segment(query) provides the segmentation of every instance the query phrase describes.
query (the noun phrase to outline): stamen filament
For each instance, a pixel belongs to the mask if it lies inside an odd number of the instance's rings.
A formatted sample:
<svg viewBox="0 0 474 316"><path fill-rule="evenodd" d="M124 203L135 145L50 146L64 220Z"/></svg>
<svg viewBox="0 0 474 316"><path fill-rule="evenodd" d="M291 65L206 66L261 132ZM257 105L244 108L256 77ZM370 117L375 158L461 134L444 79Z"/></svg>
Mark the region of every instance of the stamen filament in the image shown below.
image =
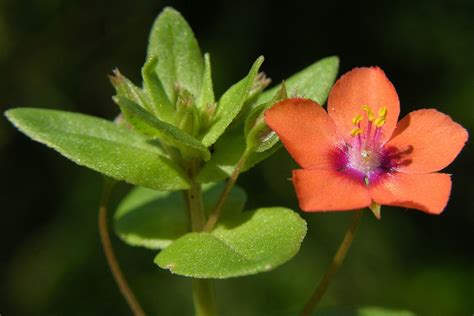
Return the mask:
<svg viewBox="0 0 474 316"><path fill-rule="evenodd" d="M374 134L373 141L373 145L374 147L377 143L378 144L380 136L381 130L381 128L379 127L377 127Z"/></svg>
<svg viewBox="0 0 474 316"><path fill-rule="evenodd" d="M365 141L365 146L367 147L369 143L370 139L371 131L372 127L372 123L369 119L367 127L367 131Z"/></svg>

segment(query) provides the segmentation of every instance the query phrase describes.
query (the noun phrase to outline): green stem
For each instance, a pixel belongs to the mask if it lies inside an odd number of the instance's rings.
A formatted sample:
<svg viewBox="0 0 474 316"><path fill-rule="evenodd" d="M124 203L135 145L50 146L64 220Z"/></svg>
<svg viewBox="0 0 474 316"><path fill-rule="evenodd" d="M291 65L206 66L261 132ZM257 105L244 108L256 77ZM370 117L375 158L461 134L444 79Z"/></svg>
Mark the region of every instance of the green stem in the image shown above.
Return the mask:
<svg viewBox="0 0 474 316"><path fill-rule="evenodd" d="M202 231L205 221L205 217L203 209L201 185L193 180L189 189L186 193L187 202L189 210L189 213L191 221L191 227L192 231L197 232Z"/></svg>
<svg viewBox="0 0 474 316"><path fill-rule="evenodd" d="M109 267L120 291L134 315L139 316L144 316L145 314L134 294L127 282L119 265L113 250L111 241L107 225L107 206L115 181L108 179L106 179L100 203L98 219L99 229L104 254L105 254Z"/></svg>
<svg viewBox="0 0 474 316"><path fill-rule="evenodd" d="M217 315L217 310L215 302L215 298L214 285L211 279L193 279L192 284L193 299L195 311L195 316L213 316Z"/></svg>
<svg viewBox="0 0 474 316"><path fill-rule="evenodd" d="M216 316L217 314L213 281L209 279L193 279L192 284L192 294L196 316ZM193 232L201 232L204 226L205 220L202 198L202 192L201 185L195 180L196 168L193 164L189 171L190 177L192 181L190 188L186 193L187 201L191 222L191 227Z"/></svg>
<svg viewBox="0 0 474 316"><path fill-rule="evenodd" d="M351 224L346 233L343 240L338 249L332 261L310 299L306 304L300 316L309 316L313 311L317 305L320 301L327 289L335 274L343 262L346 254L351 245L363 214L363 210L359 210L354 213Z"/></svg>
<svg viewBox="0 0 474 316"><path fill-rule="evenodd" d="M222 208L236 181L240 173L242 167L245 163L251 151L246 150L237 163L225 186L223 191L220 196L216 204L210 214L206 223L204 227L204 231L208 232L212 230L217 222L219 218Z"/></svg>

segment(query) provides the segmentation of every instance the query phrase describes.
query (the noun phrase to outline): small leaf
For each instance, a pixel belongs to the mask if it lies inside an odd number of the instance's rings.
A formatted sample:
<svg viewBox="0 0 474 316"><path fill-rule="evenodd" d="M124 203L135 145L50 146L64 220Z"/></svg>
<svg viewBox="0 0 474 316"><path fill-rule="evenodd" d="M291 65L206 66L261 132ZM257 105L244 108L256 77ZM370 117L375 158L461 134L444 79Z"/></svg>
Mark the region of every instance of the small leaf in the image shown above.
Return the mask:
<svg viewBox="0 0 474 316"><path fill-rule="evenodd" d="M160 79L169 98L173 105L176 98L175 86L178 85L183 87L189 91L197 98L201 90L204 65L201 52L192 30L186 21L179 12L167 6L154 22L150 33L147 57L158 56L158 61L155 70Z"/></svg>
<svg viewBox="0 0 474 316"><path fill-rule="evenodd" d="M273 147L279 140L279 139L275 132L268 127L264 119L264 112L275 103L287 98L287 93L286 86L283 82L280 89L271 101L257 106L252 109L247 117L244 127L244 132L246 139L247 148L256 152L263 152Z"/></svg>
<svg viewBox="0 0 474 316"><path fill-rule="evenodd" d="M197 105L200 110L204 109L210 105L213 105L215 102L214 90L213 89L212 74L210 60L210 56L207 52L204 56L204 65L205 63L203 78L203 82L202 86L201 91Z"/></svg>
<svg viewBox="0 0 474 316"><path fill-rule="evenodd" d="M109 77L112 84L116 90L117 95L124 97L131 100L142 107L149 110L151 109L151 105L145 94L143 90L134 85L131 81L120 73L118 69L113 71L113 75Z"/></svg>
<svg viewBox="0 0 474 316"><path fill-rule="evenodd" d="M177 90L177 96L175 118L174 125L178 127L183 131L193 136L197 136L199 132L200 126L200 114L195 102L193 95L183 87L179 87Z"/></svg>
<svg viewBox="0 0 474 316"><path fill-rule="evenodd" d="M207 161L210 157L210 153L202 143L193 137L170 124L162 121L148 113L133 102L118 95L115 99L119 105L128 122L134 126L139 131L146 135L153 137L158 137L167 143L180 149L185 156L190 156L194 157L198 156Z"/></svg>
<svg viewBox="0 0 474 316"><path fill-rule="evenodd" d="M263 90L271 83L271 79L266 77L265 73L259 72L254 79L251 89L248 96L243 105L242 108L237 116L229 127L230 128L236 127L245 121L249 114L251 110L257 103Z"/></svg>
<svg viewBox="0 0 474 316"><path fill-rule="evenodd" d="M158 190L174 190L185 189L189 187L189 180L180 167L164 156L159 148L148 143L146 139L137 133L102 119L81 114L54 110L27 108L19 108L7 111L6 116L18 129L33 139L54 149L77 164L82 165L116 179Z"/></svg>
<svg viewBox="0 0 474 316"><path fill-rule="evenodd" d="M155 263L164 269L168 269L173 273L186 276L200 278L226 278L259 273L272 270L290 259L298 252L301 243L306 233L306 223L297 213L285 208L275 207L273 208L262 208L255 211L246 212L230 217L221 220L217 227L210 233L189 233L178 239L156 256Z"/></svg>
<svg viewBox="0 0 474 316"><path fill-rule="evenodd" d="M124 198L118 207L114 219L115 231L122 240L128 244L134 246L140 246L151 249L161 249L165 248L174 240L189 232L189 223L186 205L182 192L161 192L141 187L136 187ZM246 199L245 191L236 186L234 186L222 209L222 216L227 216L240 213L245 205ZM205 211L208 215L218 199L224 187L224 183L203 185L203 202Z"/></svg>
<svg viewBox="0 0 474 316"><path fill-rule="evenodd" d="M275 132L268 128L264 122L259 124L253 129L252 129L247 137L247 147L254 151L258 153L266 151L270 149L278 143L279 139Z"/></svg>
<svg viewBox="0 0 474 316"><path fill-rule="evenodd" d="M202 136L202 143L208 147L213 144L223 134L225 130L233 120L237 116L248 96L256 75L264 59L262 55L256 60L247 76L227 90L218 102L217 110L215 114L215 120L207 132Z"/></svg>
<svg viewBox="0 0 474 316"><path fill-rule="evenodd" d="M156 57L152 57L147 60L145 64L142 68L142 75L143 79L144 89L147 94L152 101L151 107L150 105L151 111L149 111L162 120L168 122L172 122L174 110L172 105L165 92L162 84L155 70L158 61ZM136 103L133 99L127 98L133 101Z"/></svg>
<svg viewBox="0 0 474 316"><path fill-rule="evenodd" d="M295 94L298 96L314 100L320 104L324 104L337 75L339 65L339 61L338 57L334 56L322 59L313 64L292 76L285 81L290 96L291 98ZM258 102L259 104L267 102L271 100L280 88L280 84L267 91L262 94Z"/></svg>
<svg viewBox="0 0 474 316"><path fill-rule="evenodd" d="M211 158L202 168L197 177L197 180L202 183L213 182L228 178L234 170L236 165L246 148L246 141L244 133L241 129L234 129L230 131L227 131L216 143ZM251 168L258 163L269 157L277 151L281 146L279 142L278 142L268 150L261 152L252 152L249 156L242 168L240 172L244 172Z"/></svg>

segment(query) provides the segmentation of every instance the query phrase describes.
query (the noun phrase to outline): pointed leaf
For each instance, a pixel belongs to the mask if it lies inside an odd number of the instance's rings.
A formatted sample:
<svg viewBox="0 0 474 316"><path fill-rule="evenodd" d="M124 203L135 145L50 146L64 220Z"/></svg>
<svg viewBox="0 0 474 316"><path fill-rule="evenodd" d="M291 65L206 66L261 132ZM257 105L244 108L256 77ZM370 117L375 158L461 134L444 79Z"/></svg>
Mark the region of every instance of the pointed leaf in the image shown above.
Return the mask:
<svg viewBox="0 0 474 316"><path fill-rule="evenodd" d="M170 160L164 156L159 148L148 143L146 139L137 133L102 119L81 114L54 110L27 108L20 108L7 111L6 116L18 129L33 139L54 149L77 164L82 165L116 179L158 190L174 190L185 189L189 187L189 180L182 170Z"/></svg>
<svg viewBox="0 0 474 316"><path fill-rule="evenodd" d="M213 89L212 74L210 60L210 56L207 52L204 56L204 62L205 66L204 70L202 86L201 91L197 105L199 109L203 110L208 106L214 104L215 102L214 90Z"/></svg>
<svg viewBox="0 0 474 316"><path fill-rule="evenodd" d="M164 9L155 21L150 34L147 55L148 58L155 56L159 58L155 69L172 104L176 101L175 85L180 85L192 93L194 97L198 97L201 89L204 65L201 52L192 30L180 13L169 7Z"/></svg>
<svg viewBox="0 0 474 316"><path fill-rule="evenodd" d="M320 104L324 104L337 75L339 65L339 61L338 57L334 56L332 57L328 57L320 60L285 80L289 95L292 96L295 94L302 97L312 99ZM270 101L280 88L280 84L261 94L258 104Z"/></svg>
<svg viewBox="0 0 474 316"><path fill-rule="evenodd" d="M125 98L119 96L115 98L128 122L134 126L139 131L146 135L153 137L158 137L167 143L178 148L186 155L193 157L201 157L205 160L210 159L210 153L202 143L193 137L170 124L162 121L156 118L133 102Z"/></svg>
<svg viewBox="0 0 474 316"><path fill-rule="evenodd" d="M140 246L151 249L161 249L165 248L174 240L189 232L190 226L186 206L182 192L161 192L141 187L136 187L125 197L118 207L114 217L115 231L123 241L132 246ZM227 216L241 212L246 201L246 195L244 191L238 187L234 186L222 209L222 215ZM224 183L203 185L203 200L205 212L209 213L217 201L224 187Z"/></svg>
<svg viewBox="0 0 474 316"><path fill-rule="evenodd" d="M143 90L136 86L127 78L120 73L118 69L113 71L113 75L109 76L110 80L112 84L116 90L117 95L124 97L131 100L139 105L144 108L150 110L151 108L151 102L147 97Z"/></svg>
<svg viewBox="0 0 474 316"><path fill-rule="evenodd" d="M158 61L156 57L152 57L147 60L145 64L142 68L142 73L144 89L147 94L152 101L150 107L150 112L162 120L168 122L172 122L174 109L155 70ZM136 103L134 99L127 98L133 101Z"/></svg>
<svg viewBox="0 0 474 316"><path fill-rule="evenodd" d="M247 76L227 90L218 102L217 110L215 114L215 120L207 132L202 136L202 143L208 147L213 144L223 134L225 130L233 120L237 116L249 94L252 85L260 67L263 62L263 55L256 60Z"/></svg>
<svg viewBox="0 0 474 316"><path fill-rule="evenodd" d="M222 220L220 224L210 233L189 233L178 239L156 256L155 263L162 268L167 269L176 274L199 278L226 278L259 273L273 269L292 258L298 252L301 243L306 233L306 223L297 213L285 208L275 207L273 208L262 208L255 211L245 212Z"/></svg>

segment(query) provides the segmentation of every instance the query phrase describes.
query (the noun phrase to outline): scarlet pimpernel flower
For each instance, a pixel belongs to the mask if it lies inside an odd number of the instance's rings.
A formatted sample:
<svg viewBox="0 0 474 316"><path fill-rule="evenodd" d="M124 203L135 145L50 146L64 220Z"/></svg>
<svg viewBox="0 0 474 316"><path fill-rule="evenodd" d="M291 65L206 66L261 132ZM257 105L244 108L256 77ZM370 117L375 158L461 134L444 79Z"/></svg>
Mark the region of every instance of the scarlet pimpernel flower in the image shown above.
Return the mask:
<svg viewBox="0 0 474 316"><path fill-rule="evenodd" d="M269 127L277 133L285 147L302 169L293 170L293 181L301 209L305 211L340 211L370 207L378 218L380 215L378 206L382 204L416 209L432 214L441 214L447 203L451 189L451 179L449 174L436 172L447 166L458 155L468 138L468 132L448 116L433 109L423 109L412 112L397 123L400 107L397 91L379 67L356 68L342 76L335 84L329 96L327 112L312 100L300 98L285 99L265 112L265 120Z"/></svg>

